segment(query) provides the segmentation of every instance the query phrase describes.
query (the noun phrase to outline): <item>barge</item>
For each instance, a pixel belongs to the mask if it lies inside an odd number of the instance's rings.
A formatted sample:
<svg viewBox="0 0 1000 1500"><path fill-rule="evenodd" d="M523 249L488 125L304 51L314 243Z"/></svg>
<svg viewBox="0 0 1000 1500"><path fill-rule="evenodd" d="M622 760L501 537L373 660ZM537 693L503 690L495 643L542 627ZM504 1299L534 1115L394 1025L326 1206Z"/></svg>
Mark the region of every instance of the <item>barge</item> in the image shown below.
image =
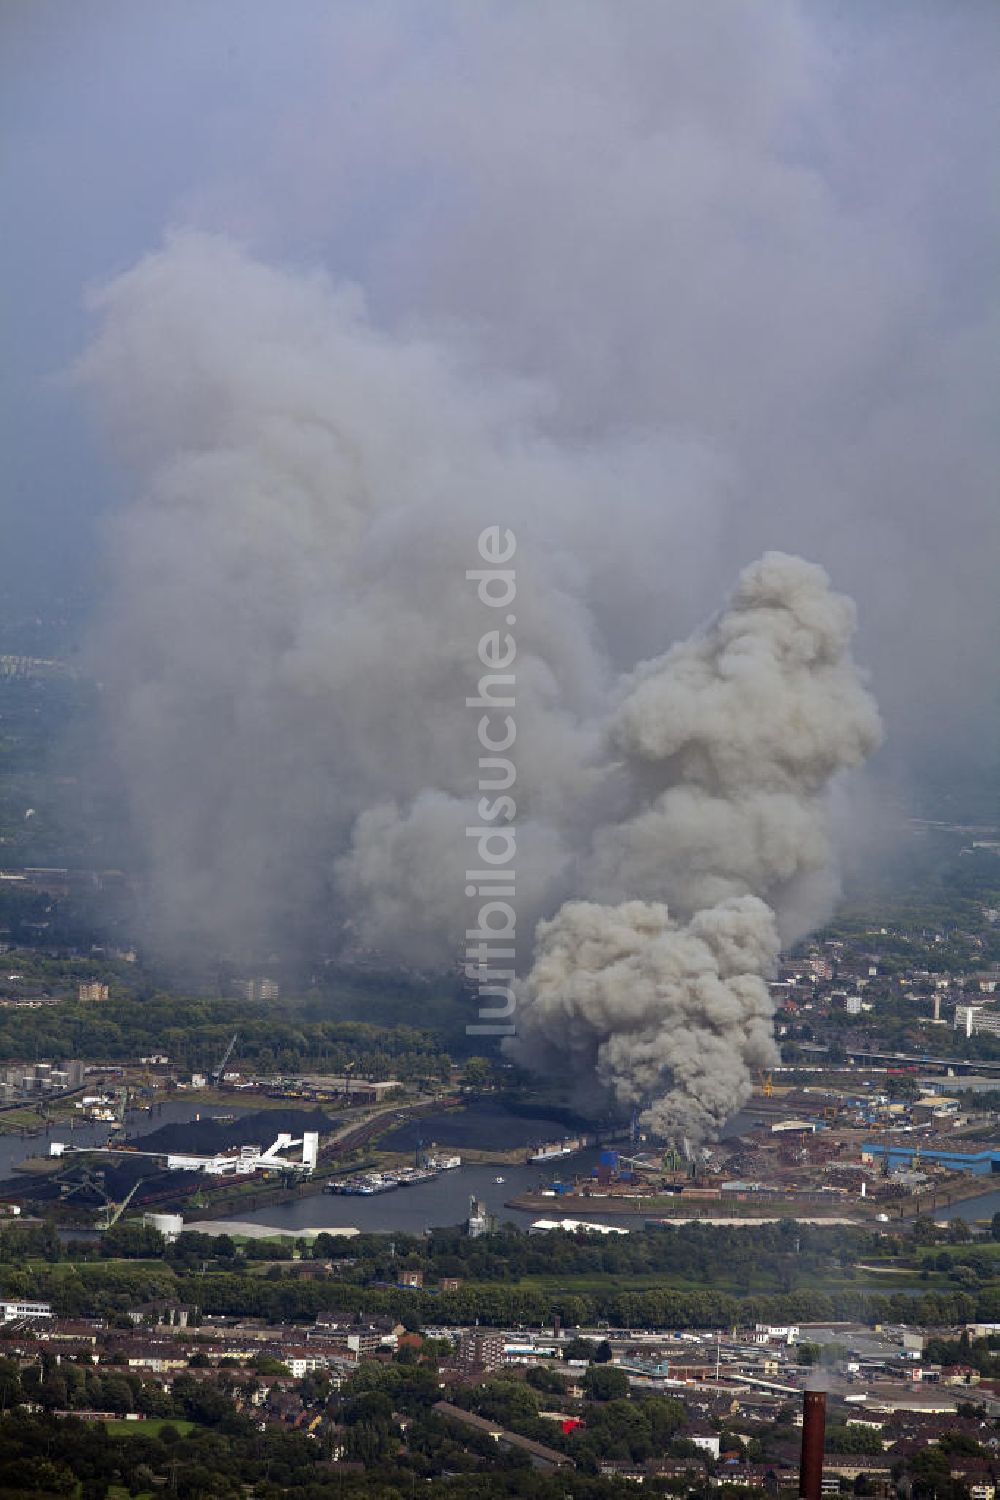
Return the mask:
<svg viewBox="0 0 1000 1500"><path fill-rule="evenodd" d="M325 1191L338 1195L357 1196L371 1196L436 1179L440 1171L430 1168L409 1167L389 1172L372 1172L328 1182Z"/></svg>

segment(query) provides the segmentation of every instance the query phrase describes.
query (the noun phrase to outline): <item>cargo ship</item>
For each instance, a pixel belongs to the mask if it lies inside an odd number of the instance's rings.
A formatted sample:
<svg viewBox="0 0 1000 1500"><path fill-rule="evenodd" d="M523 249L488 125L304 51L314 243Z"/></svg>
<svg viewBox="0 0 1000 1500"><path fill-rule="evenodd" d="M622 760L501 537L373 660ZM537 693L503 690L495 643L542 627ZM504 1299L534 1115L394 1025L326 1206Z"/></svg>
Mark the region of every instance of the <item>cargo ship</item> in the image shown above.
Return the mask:
<svg viewBox="0 0 1000 1500"><path fill-rule="evenodd" d="M584 1148L587 1143L583 1137L565 1138L562 1142L550 1142L540 1146L528 1154L528 1162L533 1163L545 1162L570 1155Z"/></svg>

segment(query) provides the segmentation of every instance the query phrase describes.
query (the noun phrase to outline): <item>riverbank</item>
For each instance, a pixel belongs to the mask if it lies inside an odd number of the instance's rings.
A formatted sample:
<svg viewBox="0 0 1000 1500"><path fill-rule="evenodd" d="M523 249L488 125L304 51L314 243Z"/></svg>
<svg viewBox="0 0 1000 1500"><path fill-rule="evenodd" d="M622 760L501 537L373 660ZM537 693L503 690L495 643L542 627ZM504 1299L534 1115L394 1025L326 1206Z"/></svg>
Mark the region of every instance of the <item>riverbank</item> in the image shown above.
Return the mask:
<svg viewBox="0 0 1000 1500"><path fill-rule="evenodd" d="M695 1201L681 1194L622 1197L567 1193L529 1192L512 1197L505 1206L518 1211L536 1213L547 1218L567 1218L593 1220L595 1216L672 1219L682 1222L710 1221L715 1222L789 1218L799 1220L863 1223L870 1221L871 1215L854 1211L854 1205L833 1197L820 1202L770 1198L764 1195L733 1202L720 1198Z"/></svg>
<svg viewBox="0 0 1000 1500"><path fill-rule="evenodd" d="M906 1221L921 1217L940 1217L943 1210L953 1210L955 1206L969 1201L997 1196L1000 1189L997 1177L966 1173L938 1186L934 1186L904 1201L900 1217Z"/></svg>

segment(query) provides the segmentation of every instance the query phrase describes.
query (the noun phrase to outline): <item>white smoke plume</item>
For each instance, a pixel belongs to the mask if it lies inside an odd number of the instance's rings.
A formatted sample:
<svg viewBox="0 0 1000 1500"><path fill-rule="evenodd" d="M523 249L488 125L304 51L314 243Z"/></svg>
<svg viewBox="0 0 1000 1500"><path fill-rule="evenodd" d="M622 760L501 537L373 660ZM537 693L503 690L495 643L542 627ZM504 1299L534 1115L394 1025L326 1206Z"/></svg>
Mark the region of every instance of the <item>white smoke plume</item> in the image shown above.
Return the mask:
<svg viewBox="0 0 1000 1500"><path fill-rule="evenodd" d="M856 625L853 602L831 591L823 569L784 554L770 553L743 573L730 605L709 628L637 670L611 725L611 740L635 786L633 812L598 837L591 880L601 891L663 899L682 917L731 896L754 893L775 907L783 940L790 941L818 923L829 911L836 884L825 792L836 773L860 766L882 737L878 712L851 659L850 644Z"/></svg>
<svg viewBox="0 0 1000 1500"><path fill-rule="evenodd" d="M481 529L500 520L518 535L518 811L524 935L552 906L568 860L561 836L590 805L598 778L589 763L610 677L586 597L591 566L586 528L627 476L650 492L664 473L698 468L684 444L666 438L575 449L557 445L541 432L544 393L465 369L440 342L385 337L371 326L358 293L262 265L221 236L177 235L95 298L102 330L78 371L134 467L135 498L113 524L104 611L94 653L123 786L150 871L152 910L164 934L234 951L286 941L295 912L307 911L333 940L346 912L361 938L398 957L425 964L455 957L464 923L461 905L480 754L465 697L476 692L484 611L466 577Z"/></svg>
<svg viewBox="0 0 1000 1500"><path fill-rule="evenodd" d="M766 977L779 945L824 916L835 888L825 791L838 772L858 765L879 739L878 714L850 658L854 606L831 590L823 569L775 552L746 570L728 607L708 627L622 678L595 599L607 518L619 503L674 508L680 533L693 506L710 501L720 471L696 446L663 433L584 444L547 433L545 390L499 379L461 361L442 340L387 335L374 327L356 290L263 265L222 236L180 233L95 298L102 329L79 370L134 468L136 497L114 522L105 610L94 647L117 761L147 864L152 910L164 936L230 954L288 943L307 917L331 952L344 929L389 956L424 965L455 962L464 947L467 827L475 823L480 754L465 698L476 691L484 610L466 579L481 528L499 523L517 535L517 909L523 968L540 918L537 959L523 986L519 1053L538 1062L549 1046L600 1078L622 1101L646 1105L657 1130L705 1137L746 1094L752 1068L772 1057Z"/></svg>
<svg viewBox="0 0 1000 1500"><path fill-rule="evenodd" d="M611 723L611 743L622 755L634 806L617 824L599 829L584 882L621 906L569 901L553 920L539 925L537 957L523 987L516 1054L545 1066L568 1049L626 1104L645 1106L644 1122L660 1135L710 1137L751 1093L754 1069L777 1061L767 980L783 940L799 936L830 912L836 887L826 790L837 773L860 765L881 739L878 711L849 655L855 620L852 602L831 592L824 570L784 554L769 554L745 571L730 605L709 628L637 670Z"/></svg>
<svg viewBox="0 0 1000 1500"><path fill-rule="evenodd" d="M698 912L687 925L672 921L664 904L633 901L614 906L569 901L552 921L539 924L537 958L523 988L519 1039L510 1050L536 1068L565 1069L568 1059L576 1077L594 1076L624 1105L643 1107L643 1123L665 1138L700 1141L713 1136L752 1091L754 1070L778 1061L773 1034L773 1007L765 979L777 958L779 943L772 910L755 897L746 895Z"/></svg>

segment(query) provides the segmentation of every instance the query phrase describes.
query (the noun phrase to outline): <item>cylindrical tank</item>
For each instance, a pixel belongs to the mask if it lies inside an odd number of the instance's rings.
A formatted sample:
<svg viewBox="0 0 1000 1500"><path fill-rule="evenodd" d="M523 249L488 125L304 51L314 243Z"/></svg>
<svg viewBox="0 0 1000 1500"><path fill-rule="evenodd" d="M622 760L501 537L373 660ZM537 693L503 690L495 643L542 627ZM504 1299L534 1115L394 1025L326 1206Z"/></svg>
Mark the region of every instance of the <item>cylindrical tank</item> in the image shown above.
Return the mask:
<svg viewBox="0 0 1000 1500"><path fill-rule="evenodd" d="M148 1212L143 1214L143 1222L145 1226L158 1230L169 1241L176 1240L185 1227L182 1215L167 1213Z"/></svg>
<svg viewBox="0 0 1000 1500"><path fill-rule="evenodd" d="M808 1390L804 1393L803 1410L803 1423L799 1487L800 1500L821 1500L825 1431L826 1392Z"/></svg>

